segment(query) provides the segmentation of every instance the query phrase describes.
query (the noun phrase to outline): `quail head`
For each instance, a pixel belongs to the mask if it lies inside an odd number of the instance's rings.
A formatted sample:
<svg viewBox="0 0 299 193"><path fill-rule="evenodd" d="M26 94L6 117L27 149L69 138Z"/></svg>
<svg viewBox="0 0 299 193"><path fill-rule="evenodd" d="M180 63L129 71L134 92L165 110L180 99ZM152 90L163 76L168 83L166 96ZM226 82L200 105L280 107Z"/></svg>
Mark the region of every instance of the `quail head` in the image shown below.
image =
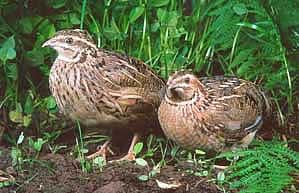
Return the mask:
<svg viewBox="0 0 299 193"><path fill-rule="evenodd" d="M254 83L233 77L216 76L199 78L187 71L179 71L169 77L166 87L166 93L158 111L158 115L161 126L166 136L184 147L190 149L201 148L218 152L226 150L232 147L245 147L251 142L254 137L256 132L261 126L265 117L270 113L270 106L268 101L264 94Z"/></svg>
<svg viewBox="0 0 299 193"><path fill-rule="evenodd" d="M158 126L157 110L162 99L161 96L165 84L145 63L133 58L113 52L98 48L89 34L83 30L74 29L59 31L49 40L42 45L55 49L58 55L51 68L49 79L49 85L51 92L54 97L61 112L74 120L78 120L83 124L89 126L97 126L102 128L128 130L132 131L134 135L128 154L124 159L134 159L134 155L132 151L134 145L138 139L147 129ZM108 145L110 141L107 141L98 152L87 158L92 158L100 154L104 156Z"/></svg>

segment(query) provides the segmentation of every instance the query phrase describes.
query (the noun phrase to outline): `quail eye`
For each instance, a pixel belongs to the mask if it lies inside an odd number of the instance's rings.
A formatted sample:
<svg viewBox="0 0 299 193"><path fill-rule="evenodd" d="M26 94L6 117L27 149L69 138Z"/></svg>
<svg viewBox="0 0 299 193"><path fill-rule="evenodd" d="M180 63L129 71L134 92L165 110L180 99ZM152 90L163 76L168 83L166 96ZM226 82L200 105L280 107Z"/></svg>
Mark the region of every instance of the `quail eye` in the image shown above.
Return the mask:
<svg viewBox="0 0 299 193"><path fill-rule="evenodd" d="M190 78L188 77L187 78L186 77L184 81L187 85L188 84L190 83Z"/></svg>
<svg viewBox="0 0 299 193"><path fill-rule="evenodd" d="M66 38L65 41L67 44L72 44L73 43L73 39L71 38Z"/></svg>

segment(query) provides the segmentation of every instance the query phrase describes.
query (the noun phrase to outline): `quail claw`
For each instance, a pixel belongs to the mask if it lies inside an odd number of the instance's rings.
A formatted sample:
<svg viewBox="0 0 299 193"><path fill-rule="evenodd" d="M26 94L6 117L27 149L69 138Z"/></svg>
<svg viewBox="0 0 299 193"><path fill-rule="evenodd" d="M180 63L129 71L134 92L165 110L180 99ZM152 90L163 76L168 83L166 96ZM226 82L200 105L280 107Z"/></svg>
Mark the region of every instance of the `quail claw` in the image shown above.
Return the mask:
<svg viewBox="0 0 299 193"><path fill-rule="evenodd" d="M135 160L135 154L132 152L128 152L126 155L119 159L109 161L108 163L113 163L117 162L130 161L128 162L133 161Z"/></svg>
<svg viewBox="0 0 299 193"><path fill-rule="evenodd" d="M123 157L119 159L115 160L112 160L108 162L111 163L116 162L127 161L134 161L135 159L135 154L133 150L135 145L137 142L139 138L139 134L135 133L132 139L130 147L127 154Z"/></svg>
<svg viewBox="0 0 299 193"><path fill-rule="evenodd" d="M90 160L95 158L96 157L101 156L106 160L107 155L107 151L113 155L114 154L112 150L110 149L109 145L111 141L109 140L107 141L103 144L99 150L92 154L88 156L87 155L87 159L89 159Z"/></svg>

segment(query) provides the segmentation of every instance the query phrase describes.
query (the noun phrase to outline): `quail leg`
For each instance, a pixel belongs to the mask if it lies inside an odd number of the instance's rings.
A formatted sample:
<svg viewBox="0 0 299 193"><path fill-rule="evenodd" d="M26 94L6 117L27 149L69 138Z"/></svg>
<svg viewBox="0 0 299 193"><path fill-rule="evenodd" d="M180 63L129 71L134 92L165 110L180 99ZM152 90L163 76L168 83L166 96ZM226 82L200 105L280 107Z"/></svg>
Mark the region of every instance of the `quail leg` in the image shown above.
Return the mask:
<svg viewBox="0 0 299 193"><path fill-rule="evenodd" d="M89 160L93 159L98 156L102 156L106 161L107 154L107 151L111 152L110 148L109 150L109 145L111 141L112 140L107 140L101 147L99 150L92 154L88 156L87 155L87 159L91 159Z"/></svg>
<svg viewBox="0 0 299 193"><path fill-rule="evenodd" d="M242 149L247 148L254 138L257 131L258 130L254 131L245 136L242 140L241 138L241 141L237 143L232 145L233 146L229 148L228 151L235 151L239 149Z"/></svg>
<svg viewBox="0 0 299 193"><path fill-rule="evenodd" d="M139 134L136 133L135 132L131 142L129 149L127 153L124 157L120 158L121 159L113 160L109 161L110 163L122 161L131 161L135 160L135 155L133 151L135 144L138 142L139 138Z"/></svg>

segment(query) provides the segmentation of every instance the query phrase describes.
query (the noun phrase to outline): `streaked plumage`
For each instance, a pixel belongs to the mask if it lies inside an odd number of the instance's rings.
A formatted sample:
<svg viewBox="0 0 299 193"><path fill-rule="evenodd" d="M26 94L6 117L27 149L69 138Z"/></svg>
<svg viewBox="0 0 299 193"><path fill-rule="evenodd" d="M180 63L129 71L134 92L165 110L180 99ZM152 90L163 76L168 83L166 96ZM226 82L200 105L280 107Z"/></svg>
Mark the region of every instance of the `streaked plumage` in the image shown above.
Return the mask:
<svg viewBox="0 0 299 193"><path fill-rule="evenodd" d="M254 83L233 77L216 76L199 78L187 71L180 71L175 73L169 78L166 88L166 94L159 108L158 115L161 126L166 136L178 143L178 144L187 148L203 148L216 151L222 151L231 146L247 146L253 138L257 129L261 127L264 119L270 112L270 106L268 101L264 94Z"/></svg>
<svg viewBox="0 0 299 193"><path fill-rule="evenodd" d="M106 128L112 128L129 129L136 134L141 133L145 130L157 126L157 109L161 101L161 93L165 84L146 64L134 58L98 48L90 36L86 31L78 30L64 30L56 33L54 37L44 43L44 46L49 46L57 51L58 55L50 71L49 83L51 92L55 98L59 109L73 120L78 120L85 125L90 126L96 126Z"/></svg>

